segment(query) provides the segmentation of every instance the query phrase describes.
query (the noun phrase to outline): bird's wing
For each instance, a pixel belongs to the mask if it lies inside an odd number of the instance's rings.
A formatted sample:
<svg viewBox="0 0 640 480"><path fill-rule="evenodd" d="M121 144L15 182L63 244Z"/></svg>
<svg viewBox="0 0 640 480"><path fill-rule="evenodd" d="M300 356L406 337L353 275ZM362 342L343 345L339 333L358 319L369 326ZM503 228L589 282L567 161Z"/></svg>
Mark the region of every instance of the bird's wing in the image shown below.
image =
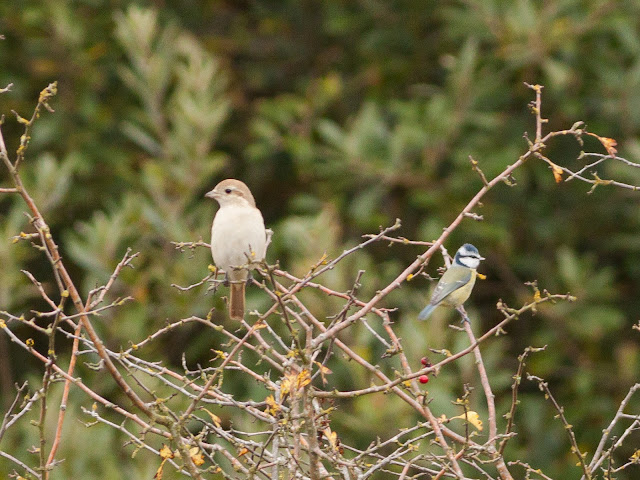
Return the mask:
<svg viewBox="0 0 640 480"><path fill-rule="evenodd" d="M434 291L429 305L437 305L449 295L453 292L467 284L470 281L472 273L470 269L453 266L447 270L439 282ZM456 281L451 280L456 277L458 277ZM459 276L461 272L463 276Z"/></svg>

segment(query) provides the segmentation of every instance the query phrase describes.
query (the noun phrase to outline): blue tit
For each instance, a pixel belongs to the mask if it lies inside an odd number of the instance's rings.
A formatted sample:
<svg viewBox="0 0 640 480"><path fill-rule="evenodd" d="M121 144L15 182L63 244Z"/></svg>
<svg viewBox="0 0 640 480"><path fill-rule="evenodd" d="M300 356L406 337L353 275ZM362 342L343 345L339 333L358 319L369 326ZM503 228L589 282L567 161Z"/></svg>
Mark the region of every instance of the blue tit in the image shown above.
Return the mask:
<svg viewBox="0 0 640 480"><path fill-rule="evenodd" d="M441 278L438 283L432 295L430 302L420 313L418 317L419 320L426 320L437 306L442 305L456 308L462 305L469 297L475 283L477 274L476 270L479 265L481 260L485 260L480 255L476 247L467 243L460 247L454 257L453 262Z"/></svg>

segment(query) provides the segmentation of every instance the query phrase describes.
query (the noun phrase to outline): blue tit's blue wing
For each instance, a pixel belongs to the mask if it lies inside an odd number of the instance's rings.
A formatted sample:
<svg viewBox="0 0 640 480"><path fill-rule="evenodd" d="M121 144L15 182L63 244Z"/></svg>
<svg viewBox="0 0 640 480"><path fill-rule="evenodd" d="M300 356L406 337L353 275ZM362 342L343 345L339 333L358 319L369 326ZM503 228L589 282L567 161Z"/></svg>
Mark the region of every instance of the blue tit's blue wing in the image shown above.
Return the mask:
<svg viewBox="0 0 640 480"><path fill-rule="evenodd" d="M449 295L469 282L472 276L472 272L469 268L453 265L445 273L440 280L433 293L429 304L434 306L440 303Z"/></svg>

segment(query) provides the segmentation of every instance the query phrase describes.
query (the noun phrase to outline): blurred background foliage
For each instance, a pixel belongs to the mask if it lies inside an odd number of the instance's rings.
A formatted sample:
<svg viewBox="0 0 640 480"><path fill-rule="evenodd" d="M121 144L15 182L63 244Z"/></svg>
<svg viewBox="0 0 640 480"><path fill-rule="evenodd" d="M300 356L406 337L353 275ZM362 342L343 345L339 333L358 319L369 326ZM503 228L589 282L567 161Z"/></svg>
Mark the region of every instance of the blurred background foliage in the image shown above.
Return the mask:
<svg viewBox="0 0 640 480"><path fill-rule="evenodd" d="M0 87L13 82L13 91L0 96L1 113L30 114L41 89L55 79L60 87L53 114L44 114L36 125L23 174L85 293L106 280L128 247L141 252L134 270L126 271L113 293L136 300L95 322L110 347L117 349L139 341L166 322L215 309L213 321L225 321L222 294L205 296L205 288L181 294L171 284L188 285L205 277L211 259L206 248L180 253L169 242L207 240L215 206L202 195L223 177L237 177L249 184L274 236L267 259L300 276L326 252L332 257L401 217L400 235L413 239L434 240L482 185L467 159L471 154L489 177L500 172L528 148L522 133L536 130L527 105L533 95L522 82L542 84L546 129L564 129L581 119L596 133L617 139L622 157L640 159L640 2L600 0L424 0L327 0L131 2L124 0L16 0L0 3ZM484 223L466 219L446 244L452 253L462 242L473 242L487 258L481 269L489 278L478 284L469 306L477 333L498 322L497 299L516 307L533 294L524 282L537 279L541 288L578 296L577 303L549 306L509 327L509 335L490 340L483 348L501 412L507 412L517 355L528 345L549 347L528 361L530 372L548 379L576 432L582 450L591 451L640 368L637 332L630 331L640 312L640 198L637 192L600 187L588 196L589 187L576 181L556 184L547 165L532 160L515 173L515 187L500 185L483 200ZM122 437L102 426L88 430L78 421L68 421L60 456L67 458L51 478L72 478L151 478L157 464L136 462ZM507 459L522 458L554 478L580 478L562 428L534 383L525 382L516 424L519 435L506 450ZM29 227L17 197L0 197L0 309L18 313L38 308L37 294L19 270L27 267L44 283L52 281L47 262L27 244L11 245L11 237ZM418 277L386 298L399 334L416 367L428 348L463 348L467 337L446 327L456 317L441 310L427 323L417 324L415 316L426 300L430 282ZM331 426L345 442L365 447L375 437L416 420L396 397L374 395L340 403ZM418 247L376 244L343 262L319 279L335 290L351 289L358 269L365 269L359 297L368 298L391 280L424 249ZM145 357L180 366L183 350L189 363L206 363L219 340L200 327L188 326L146 348ZM429 382L434 411L458 415L451 401L463 393L462 383L480 386L470 357ZM38 386L41 366L0 336L2 406L13 396L12 382L27 379ZM373 360L385 353L366 328L355 326L343 335L358 352ZM568 138L549 144L547 155L558 164L580 168L579 146ZM336 363L332 380L339 387L363 388L372 380L353 365ZM22 453L35 442L36 428L27 425L5 436L1 449ZM338 313L341 303L307 291L305 301L320 317ZM640 172L609 163L600 175L640 185ZM10 117L3 129L11 150L16 150L22 129ZM249 289L249 307L263 308L269 303L257 289ZM233 387L243 394L265 395L253 382ZM122 400L115 386L107 379L99 393ZM76 412L88 401L75 391L71 408ZM435 257L427 270L435 278L442 259ZM586 150L603 152L597 140L586 139ZM619 450L619 462L631 456L632 446ZM14 467L0 460L0 477ZM483 398L478 392L475 408L483 413ZM94 446L91 456L80 445L89 441Z"/></svg>

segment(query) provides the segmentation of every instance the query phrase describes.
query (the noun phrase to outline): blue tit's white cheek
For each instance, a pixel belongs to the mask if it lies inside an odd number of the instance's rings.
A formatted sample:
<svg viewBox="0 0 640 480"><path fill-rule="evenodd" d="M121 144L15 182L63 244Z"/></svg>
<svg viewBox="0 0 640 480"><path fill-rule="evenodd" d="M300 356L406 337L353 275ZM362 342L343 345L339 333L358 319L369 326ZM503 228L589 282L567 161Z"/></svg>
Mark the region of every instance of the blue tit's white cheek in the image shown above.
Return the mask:
<svg viewBox="0 0 640 480"><path fill-rule="evenodd" d="M480 263L480 260L476 258L472 257L460 257L458 261L463 265L468 268L473 269L477 269Z"/></svg>

